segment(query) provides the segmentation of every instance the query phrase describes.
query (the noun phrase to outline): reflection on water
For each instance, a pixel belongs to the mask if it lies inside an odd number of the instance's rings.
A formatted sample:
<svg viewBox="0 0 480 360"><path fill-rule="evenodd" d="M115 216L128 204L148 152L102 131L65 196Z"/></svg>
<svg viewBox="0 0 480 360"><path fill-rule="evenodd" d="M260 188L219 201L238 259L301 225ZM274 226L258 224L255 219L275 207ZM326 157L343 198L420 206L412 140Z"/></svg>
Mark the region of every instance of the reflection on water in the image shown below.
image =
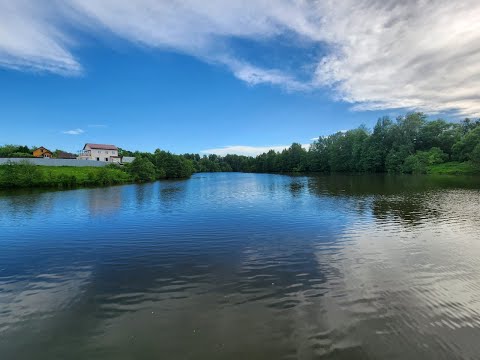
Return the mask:
<svg viewBox="0 0 480 360"><path fill-rule="evenodd" d="M58 192L33 192L0 195L0 359L310 359L317 358L346 359L411 358L432 359L476 359L480 350L480 215L480 184L477 178L365 176L285 176L250 174L197 174L191 180Z"/></svg>
<svg viewBox="0 0 480 360"><path fill-rule="evenodd" d="M93 189L87 192L89 212L90 216L99 216L109 214L114 214L121 210L122 202L122 192L115 188L106 188L102 189Z"/></svg>

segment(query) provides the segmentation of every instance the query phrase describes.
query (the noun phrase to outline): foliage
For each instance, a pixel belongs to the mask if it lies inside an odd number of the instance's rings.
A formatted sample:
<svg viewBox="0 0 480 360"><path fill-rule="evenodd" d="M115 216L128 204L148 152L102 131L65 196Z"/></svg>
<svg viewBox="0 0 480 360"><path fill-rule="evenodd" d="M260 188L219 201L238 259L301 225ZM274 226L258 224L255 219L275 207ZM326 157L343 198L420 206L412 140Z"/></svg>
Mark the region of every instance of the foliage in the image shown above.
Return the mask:
<svg viewBox="0 0 480 360"><path fill-rule="evenodd" d="M227 172L234 171L229 163L225 157L220 157L214 154L200 156L199 154L184 154L183 157L191 161L193 165L195 172Z"/></svg>
<svg viewBox="0 0 480 360"><path fill-rule="evenodd" d="M450 175L470 175L479 173L479 169L471 162L447 162L442 164L432 165L427 167L427 174Z"/></svg>
<svg viewBox="0 0 480 360"><path fill-rule="evenodd" d="M163 151L159 149L156 149L152 157L153 161L152 161L156 168L158 172L158 178L188 178L195 171L194 166L192 161L182 156L172 154L169 152Z"/></svg>
<svg viewBox="0 0 480 360"><path fill-rule="evenodd" d="M30 149L26 146L16 145L7 144L7 145L0 146L0 157L33 157L32 153L34 149L34 148Z"/></svg>
<svg viewBox="0 0 480 360"><path fill-rule="evenodd" d="M407 173L426 173L428 166L440 164L444 163L448 157L440 148L435 147L427 151L417 151L415 155L411 155L406 158L404 163L402 167L402 172Z"/></svg>
<svg viewBox="0 0 480 360"><path fill-rule="evenodd" d="M470 159L470 155L474 150L477 145L480 144L480 126L477 126L471 130L467 132L453 145L452 150L454 159L460 161L466 161Z"/></svg>
<svg viewBox="0 0 480 360"><path fill-rule="evenodd" d="M31 164L26 161L21 163L10 163L0 166L0 188L22 188L31 187L70 188L80 186L100 186L122 184L132 182L132 177L124 171L115 166L99 167L70 167L38 166Z"/></svg>
<svg viewBox="0 0 480 360"><path fill-rule="evenodd" d="M135 156L135 153L131 151L126 150L122 148L118 148L118 155L122 157L125 156L131 157Z"/></svg>
<svg viewBox="0 0 480 360"><path fill-rule="evenodd" d="M128 166L127 170L129 174L133 177L135 181L140 182L145 182L152 181L156 179L156 169L154 165L151 161L146 158L141 156L137 156L133 162Z"/></svg>
<svg viewBox="0 0 480 360"><path fill-rule="evenodd" d="M38 181L42 181L44 177L42 172L35 166L31 164L27 161L23 161L19 163L14 163L10 162L6 165L2 166L3 170L0 184L4 187L28 187L33 185Z"/></svg>
<svg viewBox="0 0 480 360"><path fill-rule="evenodd" d="M136 158L132 163L125 166L125 171L131 175L136 181L144 182L159 179L188 178L195 172L195 169L192 160L180 155L175 155L168 152L157 149L154 153L140 152L128 152Z"/></svg>
<svg viewBox="0 0 480 360"><path fill-rule="evenodd" d="M478 143L475 147L470 154L470 158L473 164L478 168L480 168L480 143Z"/></svg>
<svg viewBox="0 0 480 360"><path fill-rule="evenodd" d="M33 154L22 152L13 152L15 153L11 153L8 157L15 158L34 158Z"/></svg>
<svg viewBox="0 0 480 360"><path fill-rule="evenodd" d="M379 118L372 132L364 127L320 137L311 144L308 150L295 143L289 148L281 152L270 151L254 157L231 155L220 157L213 155L208 157L191 154L184 155L194 161L196 171L228 171L284 173L289 172L345 172L355 173L359 172L380 173L384 172L399 173L425 173L432 166L452 161L479 163L480 150L476 148L480 142L480 121L464 120L458 123L448 122L441 119L429 121L424 113L409 113L404 116L400 116L394 121L387 117Z"/></svg>

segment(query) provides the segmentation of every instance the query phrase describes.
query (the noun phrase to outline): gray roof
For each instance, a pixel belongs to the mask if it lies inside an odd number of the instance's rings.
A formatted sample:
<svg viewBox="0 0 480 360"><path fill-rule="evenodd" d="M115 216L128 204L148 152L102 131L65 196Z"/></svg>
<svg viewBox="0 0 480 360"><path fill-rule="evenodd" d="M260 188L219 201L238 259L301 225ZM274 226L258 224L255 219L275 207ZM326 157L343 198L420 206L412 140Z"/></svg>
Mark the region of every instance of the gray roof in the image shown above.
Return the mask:
<svg viewBox="0 0 480 360"><path fill-rule="evenodd" d="M123 157L122 158L122 162L125 163L130 163L134 161L135 159L135 157L129 157L125 156Z"/></svg>

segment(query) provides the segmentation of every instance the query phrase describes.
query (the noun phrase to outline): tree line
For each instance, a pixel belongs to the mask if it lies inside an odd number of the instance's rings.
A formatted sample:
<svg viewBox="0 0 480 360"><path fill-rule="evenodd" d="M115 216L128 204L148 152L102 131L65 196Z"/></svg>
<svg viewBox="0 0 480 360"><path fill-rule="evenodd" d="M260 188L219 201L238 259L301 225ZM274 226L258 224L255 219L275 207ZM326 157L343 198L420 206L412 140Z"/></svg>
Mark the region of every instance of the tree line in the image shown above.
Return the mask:
<svg viewBox="0 0 480 360"><path fill-rule="evenodd" d="M201 157L197 154L185 154L184 157L193 161L195 170L200 172L219 171L278 173L303 172L370 173L425 173L430 166L453 162L460 163L467 163L480 169L480 120L466 119L457 123L450 122L440 119L429 121L424 113L415 112L400 116L393 120L388 117L380 117L372 131L363 126L356 129L339 132L326 136L321 136L306 149L294 142L290 147L280 152L272 150L255 157L236 155L217 156L211 155Z"/></svg>
<svg viewBox="0 0 480 360"><path fill-rule="evenodd" d="M157 149L153 153L143 152L133 152L119 148L119 156L132 156L136 158L132 163L124 165L123 169L134 178L135 181L140 182L152 181L162 179L189 178L195 171L195 169L193 161L181 155L176 155L169 152Z"/></svg>
<svg viewBox="0 0 480 360"><path fill-rule="evenodd" d="M33 156L33 151L36 150L36 147L29 148L28 146L16 145L7 144L7 145L0 146L0 158L4 157L7 158L32 158Z"/></svg>
<svg viewBox="0 0 480 360"><path fill-rule="evenodd" d="M272 150L255 157L231 154L227 156L190 154L177 155L158 149L151 153L119 149L119 156L132 156L136 159L130 164L124 165L121 169L135 181L141 182L162 179L187 178L196 172L243 172L276 173L311 172L358 173L426 173L430 167L445 164L465 164L480 171L480 120L466 119L457 123L447 121L440 119L429 121L424 113L415 112L397 117L394 121L388 117L379 118L372 131L363 126L359 128L319 137L306 149L297 143L293 143L290 147L280 152ZM26 146L6 145L0 147L0 157L27 157L33 151Z"/></svg>

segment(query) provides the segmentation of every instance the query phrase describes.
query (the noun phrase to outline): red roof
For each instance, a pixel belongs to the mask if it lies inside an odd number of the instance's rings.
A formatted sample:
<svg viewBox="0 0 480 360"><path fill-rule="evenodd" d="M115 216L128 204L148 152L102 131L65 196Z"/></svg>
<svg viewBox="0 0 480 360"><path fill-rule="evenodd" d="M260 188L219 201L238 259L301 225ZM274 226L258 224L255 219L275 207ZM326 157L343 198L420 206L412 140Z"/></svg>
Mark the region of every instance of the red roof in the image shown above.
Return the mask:
<svg viewBox="0 0 480 360"><path fill-rule="evenodd" d="M113 145L101 144L97 144L87 143L86 145L85 143L84 150L87 146L91 149L108 150L118 150L118 148L117 147Z"/></svg>

